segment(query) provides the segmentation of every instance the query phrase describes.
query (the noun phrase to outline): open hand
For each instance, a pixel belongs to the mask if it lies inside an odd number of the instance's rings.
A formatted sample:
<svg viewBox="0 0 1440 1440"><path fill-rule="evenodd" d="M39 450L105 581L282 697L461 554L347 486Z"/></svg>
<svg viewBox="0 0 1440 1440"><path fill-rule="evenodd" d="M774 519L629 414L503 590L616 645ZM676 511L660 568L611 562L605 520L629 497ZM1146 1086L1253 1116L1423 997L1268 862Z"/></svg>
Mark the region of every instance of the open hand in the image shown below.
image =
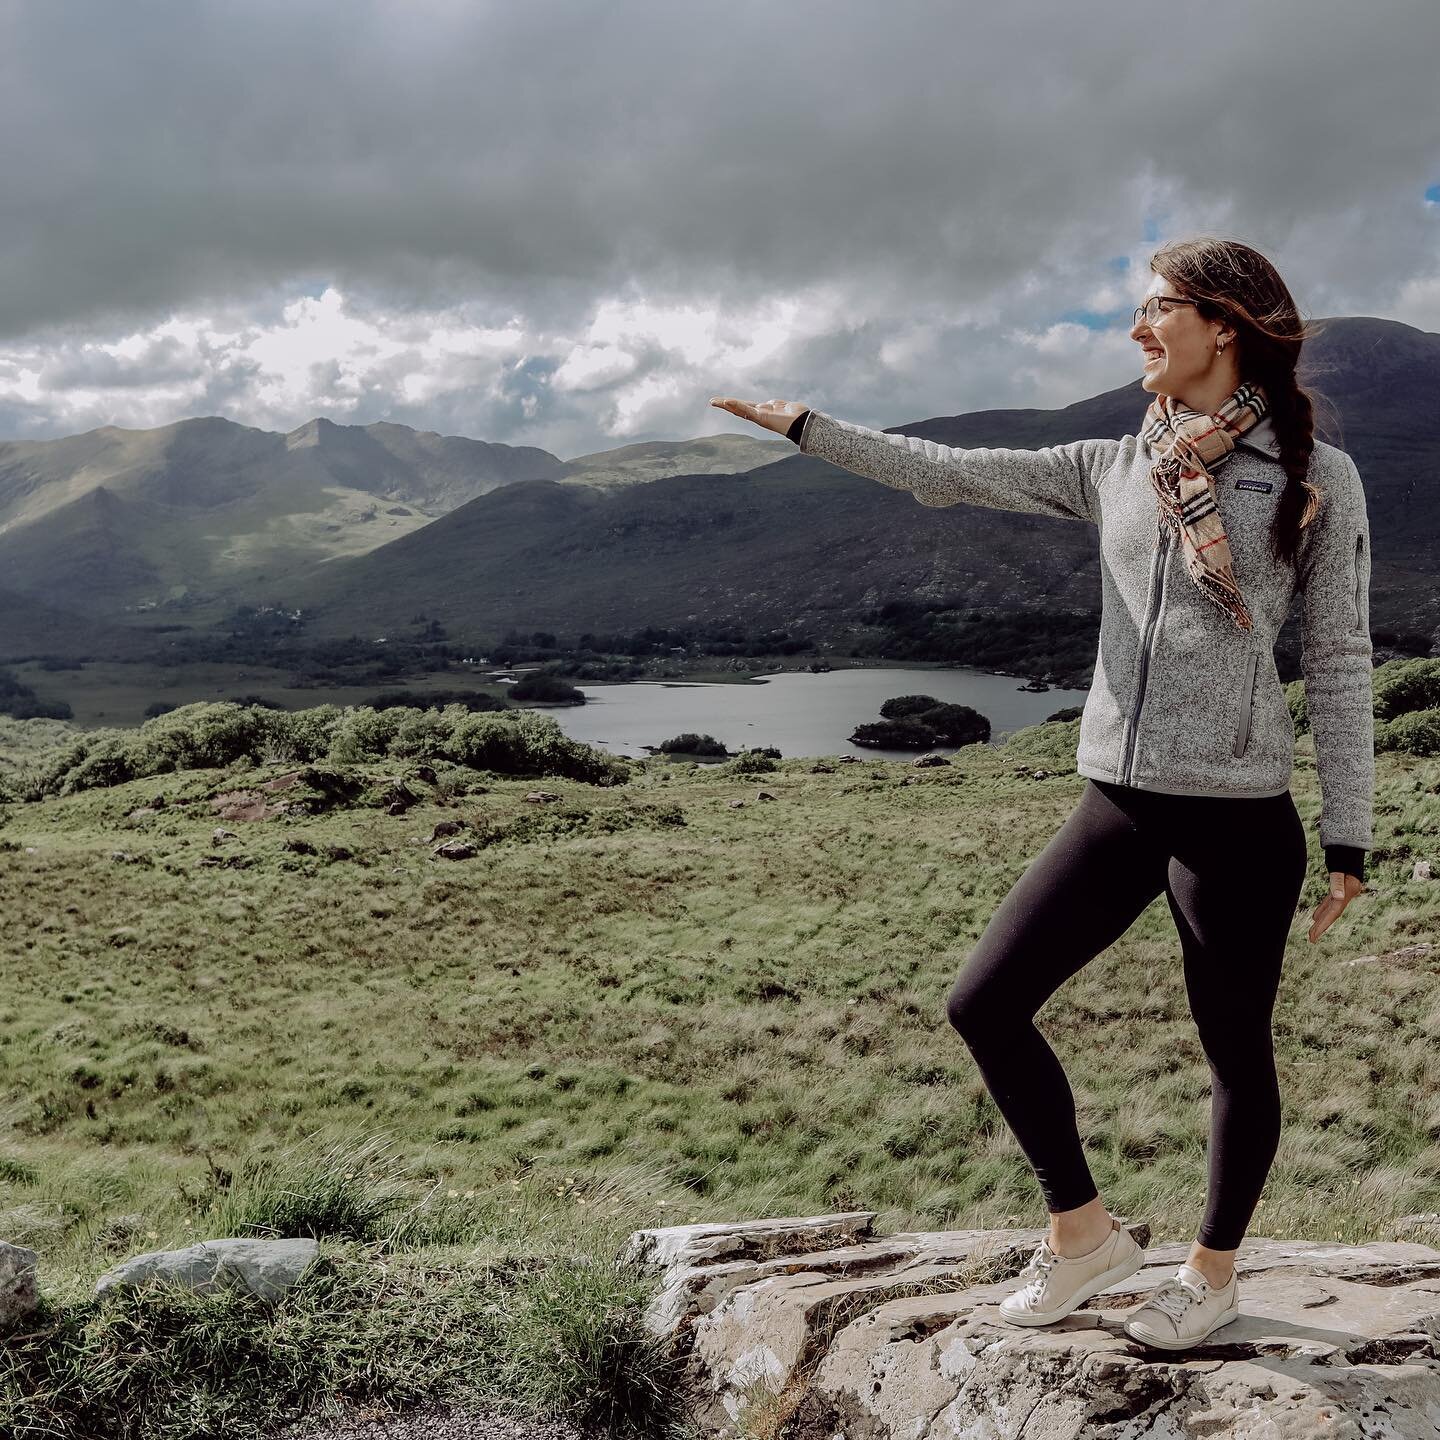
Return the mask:
<svg viewBox="0 0 1440 1440"><path fill-rule="evenodd" d="M765 428L784 435L799 415L811 408L801 402L774 400L754 404L732 397L712 397L710 404L728 411Z"/></svg>
<svg viewBox="0 0 1440 1440"><path fill-rule="evenodd" d="M1343 872L1329 872L1330 891L1314 908L1308 938L1311 943L1316 942L1325 931L1340 915L1351 899L1364 892L1366 888L1357 877Z"/></svg>

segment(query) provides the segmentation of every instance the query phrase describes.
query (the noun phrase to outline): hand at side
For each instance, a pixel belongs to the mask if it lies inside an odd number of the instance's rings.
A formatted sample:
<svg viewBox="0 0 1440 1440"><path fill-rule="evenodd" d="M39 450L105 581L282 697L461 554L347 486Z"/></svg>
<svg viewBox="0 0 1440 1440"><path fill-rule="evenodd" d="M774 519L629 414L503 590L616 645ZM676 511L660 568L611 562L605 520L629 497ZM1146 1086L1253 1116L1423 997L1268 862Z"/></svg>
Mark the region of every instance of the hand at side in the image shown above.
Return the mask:
<svg viewBox="0 0 1440 1440"><path fill-rule="evenodd" d="M1355 896L1366 892L1366 888L1360 879L1353 875L1341 872L1329 872L1330 892L1314 907L1308 938L1311 943L1316 942L1325 931L1342 914L1345 907Z"/></svg>

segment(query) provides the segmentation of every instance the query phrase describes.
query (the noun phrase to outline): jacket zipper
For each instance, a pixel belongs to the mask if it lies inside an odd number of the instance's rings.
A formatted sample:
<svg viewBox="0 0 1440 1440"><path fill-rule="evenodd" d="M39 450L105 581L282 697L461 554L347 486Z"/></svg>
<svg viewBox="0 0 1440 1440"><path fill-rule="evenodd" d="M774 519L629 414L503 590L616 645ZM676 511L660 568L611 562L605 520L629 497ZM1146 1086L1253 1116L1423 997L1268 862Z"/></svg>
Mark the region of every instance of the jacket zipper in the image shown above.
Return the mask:
<svg viewBox="0 0 1440 1440"><path fill-rule="evenodd" d="M1233 749L1233 754L1237 757L1241 756L1246 748L1253 706L1253 684L1258 658L1252 639L1250 654L1245 674L1245 679L1242 689L1242 702Z"/></svg>
<svg viewBox="0 0 1440 1440"><path fill-rule="evenodd" d="M1355 627L1358 632L1362 627L1361 604L1361 558L1363 543L1363 537L1357 533L1353 558L1354 562L1354 590Z"/></svg>
<svg viewBox="0 0 1440 1440"><path fill-rule="evenodd" d="M1131 713L1127 746L1121 769L1121 784L1132 785L1139 715L1143 705L1153 633L1163 599L1165 568L1171 541L1169 529L1160 522L1162 544L1155 548L1150 577L1150 587L1155 596L1153 607L1148 614L1142 631L1141 662L1136 699ZM1159 574L1158 588L1156 584L1157 569Z"/></svg>

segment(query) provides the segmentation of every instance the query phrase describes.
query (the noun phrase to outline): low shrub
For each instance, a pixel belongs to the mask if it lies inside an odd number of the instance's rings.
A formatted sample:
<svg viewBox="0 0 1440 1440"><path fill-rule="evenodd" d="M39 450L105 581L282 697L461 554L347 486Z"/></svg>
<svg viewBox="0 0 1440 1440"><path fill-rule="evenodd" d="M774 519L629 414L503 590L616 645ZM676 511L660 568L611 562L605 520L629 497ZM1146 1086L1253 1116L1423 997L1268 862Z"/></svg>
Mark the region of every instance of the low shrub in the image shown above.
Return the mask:
<svg viewBox="0 0 1440 1440"><path fill-rule="evenodd" d="M227 703L196 703L147 720L139 729L89 732L50 756L28 787L38 795L64 795L182 770L325 760L342 765L396 758L445 762L520 777L560 776L598 785L624 784L631 772L623 760L568 738L553 717L521 709L476 713L457 703L442 710L323 706L295 713Z"/></svg>
<svg viewBox="0 0 1440 1440"><path fill-rule="evenodd" d="M698 734L694 732L685 732L664 741L657 747L660 752L669 754L725 756L729 753L725 744L710 734Z"/></svg>

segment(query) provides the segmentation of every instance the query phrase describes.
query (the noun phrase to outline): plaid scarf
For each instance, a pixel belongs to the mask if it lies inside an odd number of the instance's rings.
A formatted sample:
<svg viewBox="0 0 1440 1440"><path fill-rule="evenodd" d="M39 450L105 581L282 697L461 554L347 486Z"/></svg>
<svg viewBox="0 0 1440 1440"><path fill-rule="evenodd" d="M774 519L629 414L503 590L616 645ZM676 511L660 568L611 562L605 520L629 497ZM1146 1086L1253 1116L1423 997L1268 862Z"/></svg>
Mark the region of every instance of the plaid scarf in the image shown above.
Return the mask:
<svg viewBox="0 0 1440 1440"><path fill-rule="evenodd" d="M1192 410L1168 395L1156 395L1148 406L1141 429L1142 437L1159 456L1149 474L1157 496L1160 522L1179 537L1188 574L1204 593L1222 607L1241 631L1253 628L1251 618L1235 579L1229 542L1215 500L1214 473L1234 451L1234 439L1259 422L1270 409L1263 387L1243 381L1215 412L1208 414Z"/></svg>

